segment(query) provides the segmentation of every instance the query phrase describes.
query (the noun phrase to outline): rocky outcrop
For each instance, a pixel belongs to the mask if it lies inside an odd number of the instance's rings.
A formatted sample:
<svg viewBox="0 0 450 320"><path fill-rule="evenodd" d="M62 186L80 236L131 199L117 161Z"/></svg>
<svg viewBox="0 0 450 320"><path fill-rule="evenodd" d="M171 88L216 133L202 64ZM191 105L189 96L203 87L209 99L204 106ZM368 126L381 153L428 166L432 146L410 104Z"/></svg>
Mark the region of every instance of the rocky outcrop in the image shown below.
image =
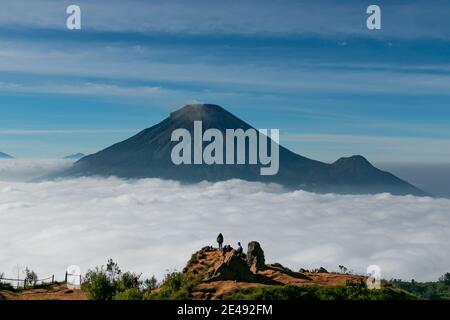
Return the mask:
<svg viewBox="0 0 450 320"><path fill-rule="evenodd" d="M247 257L246 255L247 264L252 272L255 273L259 270L263 270L265 267L265 261L264 252L261 247L259 243L257 241L253 241L248 244Z"/></svg>
<svg viewBox="0 0 450 320"><path fill-rule="evenodd" d="M321 267L317 270L317 273L328 273L328 272L325 268Z"/></svg>
<svg viewBox="0 0 450 320"><path fill-rule="evenodd" d="M302 279L311 280L311 278L310 278L302 273L303 272L295 272L290 269L286 267L285 267L279 263L273 263L275 264L270 264L266 265L266 269L272 270L280 273L285 274L298 279Z"/></svg>
<svg viewBox="0 0 450 320"><path fill-rule="evenodd" d="M205 280L208 281L220 281L233 280L240 281L249 282L254 280L254 274L250 270L245 260L234 250L226 253L223 262L217 267L213 270L209 272Z"/></svg>
<svg viewBox="0 0 450 320"><path fill-rule="evenodd" d="M217 250L210 246L206 246L201 249L193 254L192 255L186 266L183 270L183 273L192 272L193 274L197 274L199 270L195 270L195 267L197 267L200 261L201 261L207 257L211 252L215 252Z"/></svg>

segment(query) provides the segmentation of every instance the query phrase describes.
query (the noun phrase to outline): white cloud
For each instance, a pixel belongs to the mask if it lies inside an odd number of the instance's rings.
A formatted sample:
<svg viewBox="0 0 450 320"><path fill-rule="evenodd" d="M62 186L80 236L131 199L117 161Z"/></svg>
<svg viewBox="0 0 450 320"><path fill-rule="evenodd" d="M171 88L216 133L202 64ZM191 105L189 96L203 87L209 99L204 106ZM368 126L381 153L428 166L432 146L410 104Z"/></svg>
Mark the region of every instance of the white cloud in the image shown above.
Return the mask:
<svg viewBox="0 0 450 320"><path fill-rule="evenodd" d="M120 96L153 96L164 93L168 94L172 93L168 90L165 90L159 87L145 86L139 86L131 87L98 83L85 83L73 85L61 84L45 84L27 85L15 83L8 83L0 82L0 91L26 92L31 93L56 93L61 94L84 95L97 95Z"/></svg>
<svg viewBox="0 0 450 320"><path fill-rule="evenodd" d="M0 162L0 181L27 181L44 176L56 171L69 167L73 162L73 160L61 159L35 159L31 160L27 159L2 159Z"/></svg>
<svg viewBox="0 0 450 320"><path fill-rule="evenodd" d="M0 241L3 249L0 258L0 270L11 275L14 266L18 264L31 266L43 277L53 273L61 280L67 265L79 264L83 271L106 262L107 258L114 258L123 268L160 277L168 269L182 269L192 253L204 245L215 245L215 237L221 231L225 236L225 242L234 245L239 241L246 243L252 240L260 241L269 262L279 262L294 269L323 266L334 271L340 263L358 272L364 272L367 265L376 264L380 266L384 277L423 280L434 280L447 271L450 264L450 220L448 216L450 200L384 194L365 196L320 195L301 191L289 192L277 186L234 180L216 183L203 183L186 186L175 182L152 179L129 181L118 179L79 178L75 179L40 183L0 182Z"/></svg>

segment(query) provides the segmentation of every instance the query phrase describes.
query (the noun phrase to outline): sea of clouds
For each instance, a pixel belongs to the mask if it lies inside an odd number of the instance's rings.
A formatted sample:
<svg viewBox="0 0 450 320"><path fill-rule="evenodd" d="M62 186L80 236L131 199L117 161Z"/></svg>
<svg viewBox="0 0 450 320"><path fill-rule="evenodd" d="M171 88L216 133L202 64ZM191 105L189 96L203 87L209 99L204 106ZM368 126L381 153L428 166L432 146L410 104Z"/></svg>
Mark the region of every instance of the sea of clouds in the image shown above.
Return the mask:
<svg viewBox="0 0 450 320"><path fill-rule="evenodd" d="M295 270L322 266L336 272L340 264L359 273L365 273L367 265L380 265L383 278L395 278L423 280L435 280L450 269L450 200L425 197L379 195L323 195L300 191L287 191L278 186L234 180L224 182L183 185L177 182L152 179L129 181L116 178L84 178L39 182L25 182L23 173L19 174L21 181L11 179L12 173L6 174L8 182L3 177L6 167L19 168L0 160L0 271L12 277L17 265L31 267L42 277L54 274L61 280L68 265L79 265L83 272L95 266L105 264L108 258L113 258L124 269L162 277L166 270L181 270L193 252L207 245L215 245L215 238L220 231L224 234L226 244L236 245L238 240L245 244L252 240L260 241L268 262L279 262ZM36 166L22 162L30 175ZM57 165L52 169L59 170L61 166Z"/></svg>
<svg viewBox="0 0 450 320"><path fill-rule="evenodd" d="M73 164L74 160L64 159L0 159L0 181L30 181L50 174L69 167Z"/></svg>

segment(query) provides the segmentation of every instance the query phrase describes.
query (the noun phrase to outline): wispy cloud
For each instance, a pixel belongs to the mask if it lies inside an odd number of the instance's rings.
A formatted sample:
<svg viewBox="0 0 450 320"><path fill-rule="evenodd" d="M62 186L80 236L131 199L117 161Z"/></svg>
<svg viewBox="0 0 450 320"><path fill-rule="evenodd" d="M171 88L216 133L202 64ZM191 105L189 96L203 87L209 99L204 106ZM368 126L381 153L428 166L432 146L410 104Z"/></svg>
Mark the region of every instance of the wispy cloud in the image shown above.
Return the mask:
<svg viewBox="0 0 450 320"><path fill-rule="evenodd" d="M287 133L281 136L281 142L290 144L295 146L294 150L298 149L307 150L317 158L332 161L337 159L329 159L323 155L330 151L330 149L337 150L343 155L351 155L361 153L368 157L374 161L385 161L388 157L391 161L410 162L427 162L450 163L450 140L447 138L423 137L416 137L412 136L406 137L387 135L381 136L333 134L305 134Z"/></svg>
<svg viewBox="0 0 450 320"><path fill-rule="evenodd" d="M450 29L447 17L450 11L450 6L444 1L429 2L411 1L405 2L377 1L382 8L383 30L377 33L367 31L365 24L367 4L359 1L349 1L337 3L333 1L300 1L296 0L266 1L254 0L221 2L204 0L183 1L179 0L164 1L160 0L144 1L134 0L125 2L116 0L110 0L106 5L103 1L79 0L77 2L83 9L84 26L85 30L96 30L114 32L159 32L177 34L249 34L301 35L346 36L362 35L367 37L388 36L407 38L420 37L433 37L448 38ZM39 0L31 2L24 0L7 0L2 2L2 11L0 11L0 25L60 29L65 29L65 8L71 3L64 1Z"/></svg>
<svg viewBox="0 0 450 320"><path fill-rule="evenodd" d="M166 91L160 87L144 86L124 86L108 84L98 83L64 84L53 83L45 84L32 84L10 83L0 82L0 90L12 92L43 93L63 94L82 95L122 96L134 96L132 97L152 96L163 93L169 93L169 90Z"/></svg>
<svg viewBox="0 0 450 320"><path fill-rule="evenodd" d="M9 130L0 130L0 135L45 135L54 134L63 135L68 134L66 135L79 134L95 134L102 133L100 134L121 133L135 133L142 129L56 129L48 130L26 129L13 129Z"/></svg>
<svg viewBox="0 0 450 320"><path fill-rule="evenodd" d="M3 42L0 52L0 72L28 75L20 81L0 82L0 90L14 92L32 92L112 95L145 96L161 94L172 94L182 91L198 92L205 95L216 91L225 93L278 94L293 94L301 91L310 93L325 92L333 93L418 94L433 94L448 95L450 91L450 73L444 69L449 67L444 64L441 69L436 65L407 65L397 66L392 63L347 64L342 62L324 64L323 62L309 61L302 63L282 63L269 57L258 61L243 60L238 64L228 63L220 64L215 61L186 58L187 54L180 54L178 59L169 60L162 58L167 49L153 48L158 54L151 58L138 52L133 52L128 46L87 48L83 46L71 52L50 43L44 47L39 44ZM98 80L88 82L77 80L88 77ZM32 81L33 77L40 77L40 82ZM152 83L152 85L143 85L138 82ZM190 52L188 56L195 56L196 52ZM125 86L119 82L128 82ZM66 79L61 83L60 77Z"/></svg>

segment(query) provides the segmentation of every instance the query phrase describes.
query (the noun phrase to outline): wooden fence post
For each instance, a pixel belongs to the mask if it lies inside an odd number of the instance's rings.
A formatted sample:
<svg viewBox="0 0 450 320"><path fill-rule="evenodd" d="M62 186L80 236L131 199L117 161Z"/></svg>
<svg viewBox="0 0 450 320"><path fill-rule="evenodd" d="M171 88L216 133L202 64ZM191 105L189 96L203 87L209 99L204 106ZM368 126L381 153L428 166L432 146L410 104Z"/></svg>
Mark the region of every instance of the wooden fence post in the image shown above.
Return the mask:
<svg viewBox="0 0 450 320"><path fill-rule="evenodd" d="M54 281L54 277L56 276L52 275L52 284L56 283Z"/></svg>
<svg viewBox="0 0 450 320"><path fill-rule="evenodd" d="M65 284L67 284L67 280L68 274L66 270L65 277L65 282L64 280Z"/></svg>

